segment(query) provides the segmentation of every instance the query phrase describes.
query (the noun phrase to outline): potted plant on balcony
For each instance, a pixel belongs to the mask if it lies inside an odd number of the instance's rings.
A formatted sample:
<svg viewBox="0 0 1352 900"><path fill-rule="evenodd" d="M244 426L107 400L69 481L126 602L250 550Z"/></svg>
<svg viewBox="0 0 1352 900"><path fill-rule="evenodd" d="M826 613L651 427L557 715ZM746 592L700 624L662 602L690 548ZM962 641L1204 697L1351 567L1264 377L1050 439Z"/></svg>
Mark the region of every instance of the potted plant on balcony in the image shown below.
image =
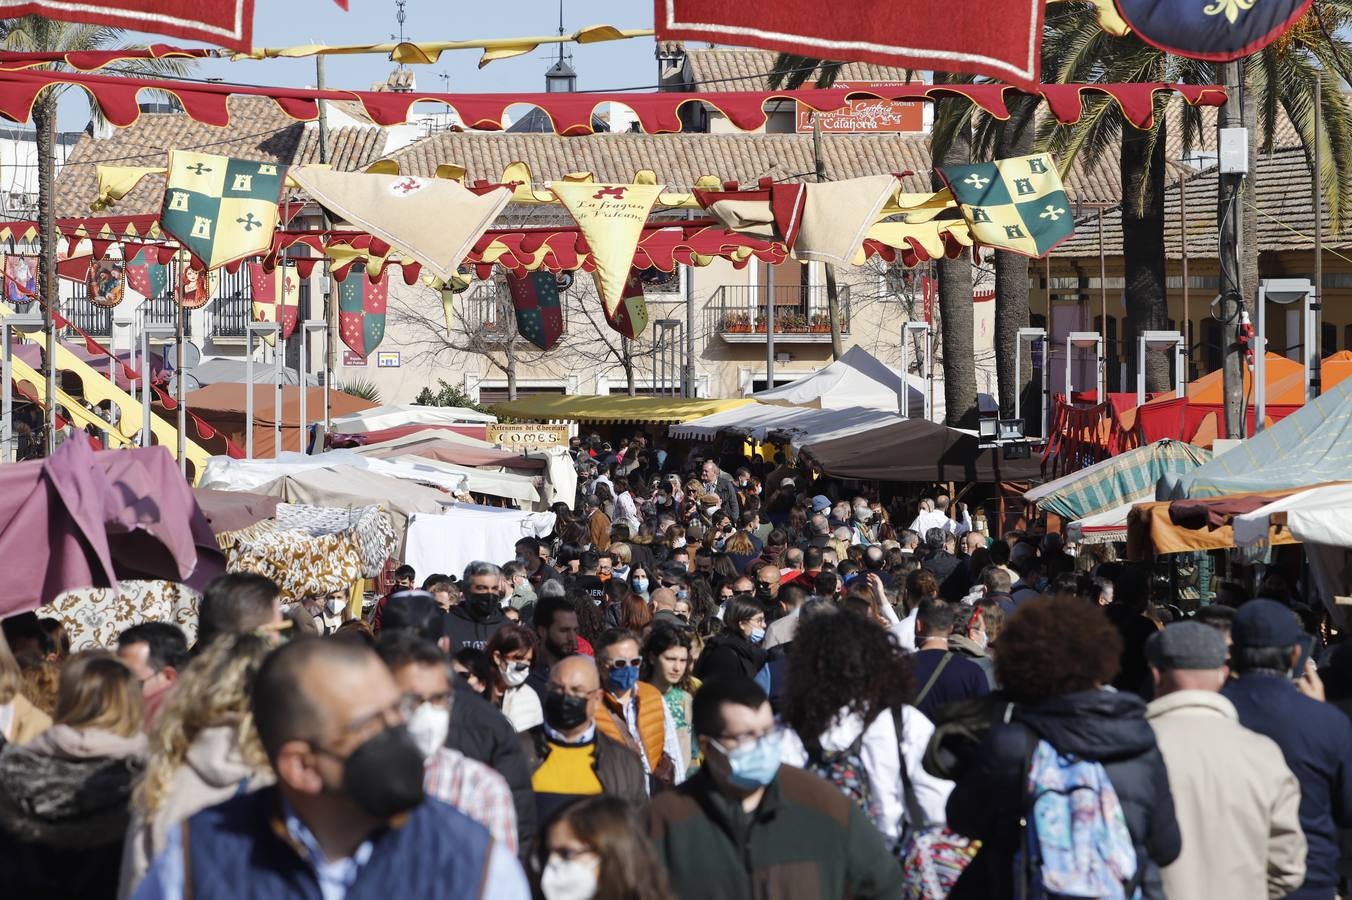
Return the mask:
<svg viewBox="0 0 1352 900"><path fill-rule="evenodd" d="M725 333L748 333L750 330L750 321L749 316L745 313L729 313L724 315L721 325L721 330Z"/></svg>
<svg viewBox="0 0 1352 900"><path fill-rule="evenodd" d="M767 329L767 320L765 314L758 314L755 319L755 327L754 329L756 333L766 333Z"/></svg>
<svg viewBox="0 0 1352 900"><path fill-rule="evenodd" d="M811 333L830 333L830 322L828 314L824 313L816 313L811 316L810 329Z"/></svg>
<svg viewBox="0 0 1352 900"><path fill-rule="evenodd" d="M807 331L808 327L807 319L803 315L795 313L788 313L780 317L778 326L779 330L788 333L803 333Z"/></svg>

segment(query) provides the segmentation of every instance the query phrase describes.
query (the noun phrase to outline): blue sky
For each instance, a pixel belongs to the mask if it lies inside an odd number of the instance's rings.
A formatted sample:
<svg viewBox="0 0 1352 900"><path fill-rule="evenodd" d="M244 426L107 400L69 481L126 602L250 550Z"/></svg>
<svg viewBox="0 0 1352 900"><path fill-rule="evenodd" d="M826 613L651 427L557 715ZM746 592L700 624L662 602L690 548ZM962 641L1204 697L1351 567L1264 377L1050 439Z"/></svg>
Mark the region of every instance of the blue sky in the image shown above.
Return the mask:
<svg viewBox="0 0 1352 900"><path fill-rule="evenodd" d="M311 43L360 44L388 41L397 30L394 0L351 0L351 10L344 12L331 0L256 0L254 45L272 47ZM558 0L411 0L406 5L405 37L410 40L448 40L552 34L558 29ZM445 52L435 66L413 66L419 89L458 92L502 92L543 90L543 76L557 50L557 45L542 47L534 54L497 61L480 70L476 51ZM651 37L589 45L568 45L582 90L653 85L657 73ZM228 81L256 84L298 86L314 85L314 59L240 62L210 61L197 65L192 78L219 77ZM567 30L595 24L609 24L621 28L651 28L653 9L651 0L564 0L564 23ZM326 76L329 87L365 90L388 75L394 65L383 55L329 56ZM68 131L82 127L87 119L86 105L78 92L69 92L62 108L60 127ZM129 37L129 42L158 41L188 45L192 42L147 35Z"/></svg>

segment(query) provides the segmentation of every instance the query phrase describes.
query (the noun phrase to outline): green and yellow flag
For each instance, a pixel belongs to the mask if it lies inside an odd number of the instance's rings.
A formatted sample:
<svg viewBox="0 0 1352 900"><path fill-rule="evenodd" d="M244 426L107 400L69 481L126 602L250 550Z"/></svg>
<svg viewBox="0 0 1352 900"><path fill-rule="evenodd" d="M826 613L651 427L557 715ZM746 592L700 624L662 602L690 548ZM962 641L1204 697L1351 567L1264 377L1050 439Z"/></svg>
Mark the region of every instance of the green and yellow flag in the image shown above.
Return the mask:
<svg viewBox="0 0 1352 900"><path fill-rule="evenodd" d="M942 167L938 169L960 207L976 243L1037 258L1045 257L1053 248L1073 234L1074 223L1068 200L1052 157L1045 153L985 163Z"/></svg>
<svg viewBox="0 0 1352 900"><path fill-rule="evenodd" d="M160 228L180 243L204 269L213 269L243 258L265 254L270 249L278 220L278 204L283 186L285 167L275 163L251 161L193 152L171 150L164 199L160 219Z"/></svg>

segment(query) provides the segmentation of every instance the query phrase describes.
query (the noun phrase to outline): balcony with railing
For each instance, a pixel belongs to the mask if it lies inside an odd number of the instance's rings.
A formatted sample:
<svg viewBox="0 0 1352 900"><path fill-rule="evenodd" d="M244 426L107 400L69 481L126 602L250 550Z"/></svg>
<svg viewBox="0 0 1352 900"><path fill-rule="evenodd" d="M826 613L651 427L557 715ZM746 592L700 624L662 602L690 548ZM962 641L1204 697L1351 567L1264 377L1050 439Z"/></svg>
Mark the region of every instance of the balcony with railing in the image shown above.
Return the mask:
<svg viewBox="0 0 1352 900"><path fill-rule="evenodd" d="M63 299L61 313L73 326L94 337L111 338L113 323L117 310L101 307L90 303L85 285L77 284L72 295ZM171 295L166 293L162 296L148 299L143 304L145 321L150 324L173 325L177 305ZM185 318L185 332L189 337L193 333L191 315Z"/></svg>
<svg viewBox="0 0 1352 900"><path fill-rule="evenodd" d="M525 344L530 343L519 334L510 291L505 283L497 281L478 282L456 302L456 319L471 340L483 346L505 346L510 341ZM564 319L565 332L567 325L567 303L560 303L560 312Z"/></svg>
<svg viewBox="0 0 1352 900"><path fill-rule="evenodd" d="M768 288L764 286L730 285L720 287L704 308L706 334L716 334L727 343L765 343L769 324L766 313ZM816 343L831 341L831 326L826 288L822 286L805 286L788 284L773 286L774 336L777 343ZM846 335L850 332L851 305L848 285L841 285L838 289L841 333Z"/></svg>

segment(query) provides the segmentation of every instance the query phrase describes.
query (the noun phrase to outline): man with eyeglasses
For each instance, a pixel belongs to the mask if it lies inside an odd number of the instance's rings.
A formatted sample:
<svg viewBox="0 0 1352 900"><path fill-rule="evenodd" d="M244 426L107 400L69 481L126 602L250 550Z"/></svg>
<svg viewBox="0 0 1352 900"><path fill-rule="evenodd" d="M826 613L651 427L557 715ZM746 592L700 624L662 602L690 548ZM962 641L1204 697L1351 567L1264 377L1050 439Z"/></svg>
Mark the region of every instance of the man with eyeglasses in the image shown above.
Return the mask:
<svg viewBox="0 0 1352 900"><path fill-rule="evenodd" d="M698 772L682 785L653 799L649 831L676 894L685 900L717 900L750 897L778 900L799 897L895 898L901 895L901 868L862 809L830 783L801 769L780 765L782 743L766 693L749 678L731 677L706 682L694 698L691 726L705 761Z"/></svg>
<svg viewBox="0 0 1352 900"><path fill-rule="evenodd" d="M343 898L349 896L530 898L529 887L516 857L484 828L449 805L424 796L422 754L405 726L412 707L376 653L360 643L310 638L287 644L268 657L258 671L252 696L252 711L258 736L276 777L276 785L240 795L171 827L164 849L132 896L136 900L185 897L212 898L241 895L277 898Z"/></svg>
<svg viewBox="0 0 1352 900"><path fill-rule="evenodd" d="M684 755L681 751L678 733L662 694L654 686L639 679L642 660L640 639L631 631L612 628L601 635L595 647L597 667L603 687L602 704L597 717L598 728L607 736L621 743L638 757L647 775L660 784L669 787L685 780Z"/></svg>
<svg viewBox="0 0 1352 900"><path fill-rule="evenodd" d="M556 663L550 670L542 704L544 723L530 731L535 746L538 763L532 779L539 820L546 821L553 811L577 797L606 793L639 805L648 802L643 768L637 757L597 728L596 718L601 702L601 687L596 665L592 659L581 656L570 656Z"/></svg>

